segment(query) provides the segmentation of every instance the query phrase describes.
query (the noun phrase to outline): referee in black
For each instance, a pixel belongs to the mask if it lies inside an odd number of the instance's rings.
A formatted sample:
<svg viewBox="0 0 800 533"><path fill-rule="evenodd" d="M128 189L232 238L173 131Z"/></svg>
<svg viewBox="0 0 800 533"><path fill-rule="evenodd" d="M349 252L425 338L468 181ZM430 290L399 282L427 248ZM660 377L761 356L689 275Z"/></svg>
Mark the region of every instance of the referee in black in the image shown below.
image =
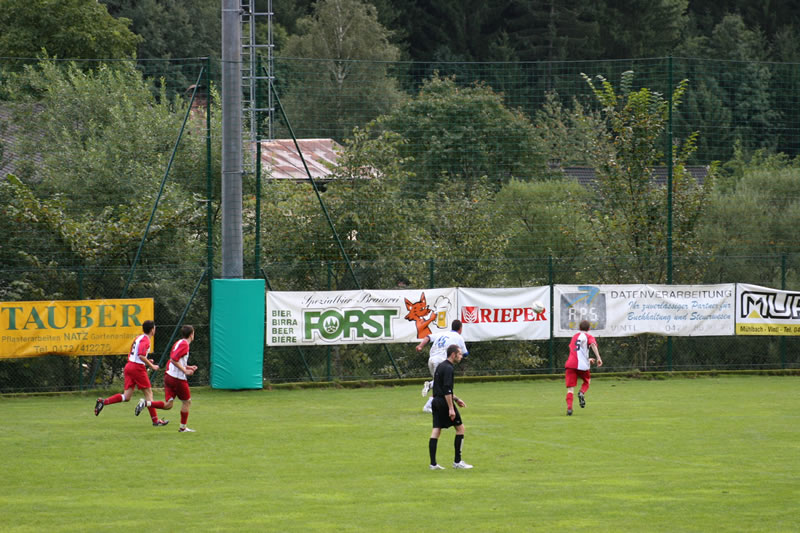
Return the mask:
<svg viewBox="0 0 800 533"><path fill-rule="evenodd" d="M438 439L443 428L455 426L456 432L454 445L455 449L455 455L453 467L457 469L470 469L474 467L464 462L461 457L461 452L465 431L463 423L456 405L463 408L467 405L453 393L454 381L454 363L461 362L463 355L458 345L449 345L446 352L448 358L437 366L434 374L433 385L433 399L432 406L433 428L429 442L430 466L431 471L445 469L437 463L436 458Z"/></svg>

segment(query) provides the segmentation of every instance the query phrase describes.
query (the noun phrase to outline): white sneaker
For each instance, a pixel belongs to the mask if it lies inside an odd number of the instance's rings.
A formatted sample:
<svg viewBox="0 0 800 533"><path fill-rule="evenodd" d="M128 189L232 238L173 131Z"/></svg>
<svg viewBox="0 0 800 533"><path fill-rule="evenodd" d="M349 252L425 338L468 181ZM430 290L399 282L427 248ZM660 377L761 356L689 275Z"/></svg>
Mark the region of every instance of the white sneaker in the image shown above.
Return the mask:
<svg viewBox="0 0 800 533"><path fill-rule="evenodd" d="M437 464L433 465L429 465L429 469L432 470L445 470L443 469L445 468L440 465Z"/></svg>
<svg viewBox="0 0 800 533"><path fill-rule="evenodd" d="M465 463L463 460L457 463L453 462L453 468L458 469L472 469L473 467L472 465Z"/></svg>
<svg viewBox="0 0 800 533"><path fill-rule="evenodd" d="M140 399L135 408L135 416L138 416L145 407L146 403L144 398Z"/></svg>
<svg viewBox="0 0 800 533"><path fill-rule="evenodd" d="M425 381L422 389L422 393L421 393L423 397L427 396L429 391L432 386L432 381Z"/></svg>
<svg viewBox="0 0 800 533"><path fill-rule="evenodd" d="M197 431L188 427L181 427L180 429L179 427L179 432L195 432Z"/></svg>
<svg viewBox="0 0 800 533"><path fill-rule="evenodd" d="M432 398L429 398L424 407L423 406L423 411L427 413L432 413Z"/></svg>

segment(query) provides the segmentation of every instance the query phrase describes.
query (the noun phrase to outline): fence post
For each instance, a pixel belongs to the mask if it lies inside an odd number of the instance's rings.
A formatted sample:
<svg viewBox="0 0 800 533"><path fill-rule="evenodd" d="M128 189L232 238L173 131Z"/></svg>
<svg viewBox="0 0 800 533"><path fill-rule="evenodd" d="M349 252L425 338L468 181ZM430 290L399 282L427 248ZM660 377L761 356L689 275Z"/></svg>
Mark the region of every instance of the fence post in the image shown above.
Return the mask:
<svg viewBox="0 0 800 533"><path fill-rule="evenodd" d="M549 350L549 370L551 374L555 372L554 349L554 339L553 335L554 327L553 321L556 319L553 314L554 294L554 279L553 260L552 255L548 255L548 281L550 288L550 327Z"/></svg>
<svg viewBox="0 0 800 533"><path fill-rule="evenodd" d="M786 368L786 354L787 350L786 345L786 337L784 334L780 339L780 352L781 368L784 369ZM786 290L786 254L784 253L781 257L781 290Z"/></svg>
<svg viewBox="0 0 800 533"><path fill-rule="evenodd" d="M327 381L332 381L332 349L330 345L329 345L326 350L327 355L326 368ZM327 269L327 287L328 291L332 290L332 266L330 261L326 261Z"/></svg>
<svg viewBox="0 0 800 533"><path fill-rule="evenodd" d="M673 100L672 96L673 80L673 59L671 54L668 59L668 116L666 137L667 173L667 284L671 285L673 282L673 259L672 255L673 239L673 129ZM672 336L667 336L667 371L673 371L673 341Z"/></svg>
<svg viewBox="0 0 800 533"><path fill-rule="evenodd" d="M83 283L84 273L83 267L82 266L78 268L77 276L78 278L78 299L82 300L84 297ZM83 367L84 357L80 356L78 362L79 384L79 391L83 391Z"/></svg>

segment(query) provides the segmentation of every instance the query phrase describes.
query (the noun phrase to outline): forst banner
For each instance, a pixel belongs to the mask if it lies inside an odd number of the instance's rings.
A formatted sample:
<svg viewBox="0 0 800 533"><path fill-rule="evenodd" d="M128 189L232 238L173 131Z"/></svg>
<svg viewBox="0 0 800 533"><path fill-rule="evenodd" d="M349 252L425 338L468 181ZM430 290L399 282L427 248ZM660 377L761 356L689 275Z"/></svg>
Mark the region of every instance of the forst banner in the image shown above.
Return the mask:
<svg viewBox="0 0 800 533"><path fill-rule="evenodd" d="M443 330L448 330L457 313L456 288L418 290L367 290L312 292L284 292L266 291L266 344L271 346L292 345L320 345L417 342L428 335Z"/></svg>
<svg viewBox="0 0 800 533"><path fill-rule="evenodd" d="M554 337L570 337L577 331L581 320L589 320L594 335L608 337L623 337L647 333L674 336L724 336L733 335L735 331L735 284L713 285L556 285L554 289L553 332Z"/></svg>
<svg viewBox="0 0 800 533"><path fill-rule="evenodd" d="M417 342L428 335L450 330L453 319L461 319L465 341L548 339L550 334L549 287L529 288L475 289L452 288L415 290L371 290L316 292L267 292L266 315L266 343L271 346L292 345L320 345L374 343L404 343ZM538 300L545 304L546 309L538 314L532 310L532 303Z"/></svg>
<svg viewBox="0 0 800 533"><path fill-rule="evenodd" d="M548 285L544 287L484 289L458 288L458 301L463 329L462 335L466 341L511 340L541 340L550 338L550 290ZM545 310L537 314L531 306L536 300L545 305Z"/></svg>
<svg viewBox="0 0 800 533"><path fill-rule="evenodd" d="M117 299L57 301L9 302L0 303L0 359L38 356L52 354L78 356L119 355L128 353L135 336L142 333L142 323L146 320L152 320L154 315L154 300L150 299Z"/></svg>
<svg viewBox="0 0 800 533"><path fill-rule="evenodd" d="M736 321L736 335L800 335L800 292L774 289L755 285L743 284L737 284L736 295L737 314Z"/></svg>

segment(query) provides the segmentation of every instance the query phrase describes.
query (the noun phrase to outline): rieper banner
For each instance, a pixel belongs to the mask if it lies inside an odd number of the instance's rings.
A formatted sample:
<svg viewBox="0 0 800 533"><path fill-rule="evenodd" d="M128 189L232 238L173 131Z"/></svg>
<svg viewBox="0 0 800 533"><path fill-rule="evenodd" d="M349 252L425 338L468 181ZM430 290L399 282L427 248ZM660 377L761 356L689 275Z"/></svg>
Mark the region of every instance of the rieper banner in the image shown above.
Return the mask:
<svg viewBox="0 0 800 533"><path fill-rule="evenodd" d="M736 297L737 310L736 325L736 335L784 335L795 336L800 335L800 292L773 289L755 285L743 284L737 284Z"/></svg>
<svg viewBox="0 0 800 533"><path fill-rule="evenodd" d="M735 298L735 284L720 284L716 285L556 285L554 289L554 321L553 336L558 337L569 337L575 333L581 320L589 320L594 336L621 337L648 333L675 336L726 336L734 334L735 326L734 308Z"/></svg>
<svg viewBox="0 0 800 533"><path fill-rule="evenodd" d="M456 288L418 290L368 290L313 292L284 292L266 291L266 343L270 346L293 345L319 345L416 342L428 335L450 327L451 321L457 317Z"/></svg>
<svg viewBox="0 0 800 533"><path fill-rule="evenodd" d="M154 315L154 300L150 299L115 299L62 301L0 302L0 359L37 356L52 354L79 356L90 356L127 354L136 335L142 333L141 323L147 320L152 320Z"/></svg>
<svg viewBox="0 0 800 533"><path fill-rule="evenodd" d="M463 336L466 341L511 340L538 340L550 338L550 295L549 286L544 287L484 289L458 288L459 317L463 324ZM532 310L533 301L539 301L544 304L545 310L538 314Z"/></svg>

